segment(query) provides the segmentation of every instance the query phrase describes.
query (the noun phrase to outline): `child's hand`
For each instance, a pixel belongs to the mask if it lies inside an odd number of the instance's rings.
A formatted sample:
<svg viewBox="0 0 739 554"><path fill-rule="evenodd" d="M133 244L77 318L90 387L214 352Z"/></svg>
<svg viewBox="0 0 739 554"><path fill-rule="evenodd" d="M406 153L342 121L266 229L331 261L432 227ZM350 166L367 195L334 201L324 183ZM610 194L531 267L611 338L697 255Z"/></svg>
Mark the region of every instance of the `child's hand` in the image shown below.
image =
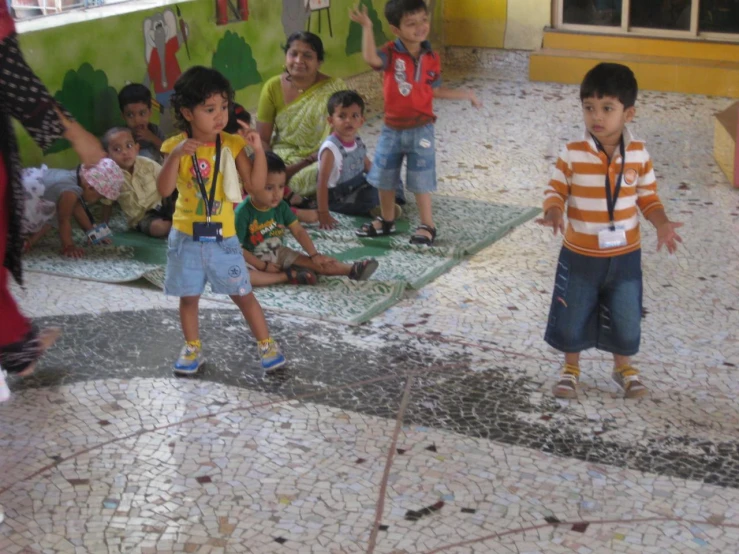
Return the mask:
<svg viewBox="0 0 739 554"><path fill-rule="evenodd" d="M471 91L468 91L470 103L474 108L478 109L482 108L483 104L482 103L477 97L474 91L470 90Z"/></svg>
<svg viewBox="0 0 739 554"><path fill-rule="evenodd" d="M274 274L280 273L283 271L277 264L270 262L266 262L266 266L264 271L268 273L276 273Z"/></svg>
<svg viewBox="0 0 739 554"><path fill-rule="evenodd" d="M263 144L261 138L259 134L256 130L250 129L248 125L241 121L238 121L239 124L246 132L245 142L252 148L255 153L259 152L263 152Z"/></svg>
<svg viewBox="0 0 739 554"><path fill-rule="evenodd" d="M65 257L77 259L82 258L84 254L83 248L80 248L73 244L69 244L62 247L61 254Z"/></svg>
<svg viewBox="0 0 739 554"><path fill-rule="evenodd" d="M349 15L351 20L356 23L360 24L361 27L367 29L372 29L373 25L371 20L368 15L367 7L363 5L359 7L352 8Z"/></svg>
<svg viewBox="0 0 739 554"><path fill-rule="evenodd" d="M204 143L200 141L193 139L188 139L178 144L172 151L171 155L177 158L181 158L185 156L191 156L195 154L197 149L198 148L204 145Z"/></svg>
<svg viewBox="0 0 739 554"><path fill-rule="evenodd" d="M141 140L152 143L156 143L159 142L159 138L147 127L143 129L136 129L134 132L134 137L137 141L141 141Z"/></svg>
<svg viewBox="0 0 739 554"><path fill-rule="evenodd" d="M669 253L672 254L677 250L677 243L683 243L682 239L675 230L676 229L683 226L683 223L668 221L656 228L657 230L658 241L657 250L660 251L662 246L666 245Z"/></svg>
<svg viewBox="0 0 739 554"><path fill-rule="evenodd" d="M564 234L565 230L563 213L561 209L557 207L548 209L543 218L535 220L537 224L548 227L552 227L554 236L556 236L558 231Z"/></svg>
<svg viewBox="0 0 739 554"><path fill-rule="evenodd" d="M318 212L319 228L329 230L333 229L338 225L338 221L332 217L328 211L324 212L319 210Z"/></svg>

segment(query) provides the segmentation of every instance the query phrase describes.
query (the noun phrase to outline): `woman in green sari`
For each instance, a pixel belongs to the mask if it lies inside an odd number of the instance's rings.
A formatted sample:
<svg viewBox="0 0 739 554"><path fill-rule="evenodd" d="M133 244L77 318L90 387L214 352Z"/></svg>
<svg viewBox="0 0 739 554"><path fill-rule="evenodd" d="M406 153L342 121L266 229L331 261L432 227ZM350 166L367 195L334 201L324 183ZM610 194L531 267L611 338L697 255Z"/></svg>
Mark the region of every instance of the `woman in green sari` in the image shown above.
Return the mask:
<svg viewBox="0 0 739 554"><path fill-rule="evenodd" d="M346 89L347 85L343 80L329 77L318 70L324 59L324 49L321 39L311 32L297 32L289 36L284 50L286 57L284 73L268 80L262 88L257 115L257 129L263 141L287 163L288 184L292 191L300 195L315 195L318 174L317 153L322 143L329 134L330 130L327 120L327 101L334 92Z"/></svg>

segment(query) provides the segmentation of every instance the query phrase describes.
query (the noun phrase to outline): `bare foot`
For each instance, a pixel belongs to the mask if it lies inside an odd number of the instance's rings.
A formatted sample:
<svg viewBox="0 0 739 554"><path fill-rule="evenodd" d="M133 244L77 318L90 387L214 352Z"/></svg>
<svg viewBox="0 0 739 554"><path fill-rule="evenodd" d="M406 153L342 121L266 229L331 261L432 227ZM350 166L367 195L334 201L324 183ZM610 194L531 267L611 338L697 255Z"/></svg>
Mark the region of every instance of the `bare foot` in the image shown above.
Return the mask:
<svg viewBox="0 0 739 554"><path fill-rule="evenodd" d="M40 343L39 358L54 344L61 334L61 329L57 327L51 327L42 330L39 334L38 339ZM31 375L35 370L37 362L34 362L18 374L19 377L25 377Z"/></svg>

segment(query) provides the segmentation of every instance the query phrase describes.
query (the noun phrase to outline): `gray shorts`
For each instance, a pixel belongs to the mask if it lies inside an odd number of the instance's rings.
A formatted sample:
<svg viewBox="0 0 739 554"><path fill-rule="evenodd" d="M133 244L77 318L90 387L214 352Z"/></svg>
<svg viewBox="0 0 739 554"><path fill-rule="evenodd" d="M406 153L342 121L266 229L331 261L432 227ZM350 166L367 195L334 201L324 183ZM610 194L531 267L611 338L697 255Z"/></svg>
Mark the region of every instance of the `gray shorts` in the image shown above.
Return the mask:
<svg viewBox="0 0 739 554"><path fill-rule="evenodd" d="M278 265L281 269L286 270L292 266L302 254L290 248L282 246L278 249L275 256L259 256L260 260ZM248 269L253 270L257 269L262 270L257 268L256 268L250 264L247 264Z"/></svg>
<svg viewBox="0 0 739 554"><path fill-rule="evenodd" d="M44 187L43 199L57 204L62 194L66 192L73 192L77 197L81 197L82 189L78 183L77 174L76 170L48 169L40 180Z"/></svg>

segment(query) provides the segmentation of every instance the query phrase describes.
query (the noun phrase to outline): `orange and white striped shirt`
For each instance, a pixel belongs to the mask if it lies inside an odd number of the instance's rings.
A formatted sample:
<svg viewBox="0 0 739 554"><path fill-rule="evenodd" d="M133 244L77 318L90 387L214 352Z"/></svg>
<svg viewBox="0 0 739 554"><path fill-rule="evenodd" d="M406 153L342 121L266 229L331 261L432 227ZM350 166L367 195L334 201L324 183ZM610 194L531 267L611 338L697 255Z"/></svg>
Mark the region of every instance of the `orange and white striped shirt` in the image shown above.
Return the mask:
<svg viewBox="0 0 739 554"><path fill-rule="evenodd" d="M605 190L606 172L608 172L612 193L621 170L621 154L617 148L609 165L606 154L598 149L591 135L587 131L583 140L568 143L559 158L548 186L545 192L544 211L557 206L567 213L568 222L564 238L564 245L574 252L591 257L611 257L635 251L640 248L640 231L637 207L646 218L650 212L663 207L656 190L657 186L651 159L643 141L634 139L628 130L624 128L625 162L620 192L614 211L614 224L626 231L626 246L604 249L599 248L598 233L609 227L610 222Z"/></svg>

